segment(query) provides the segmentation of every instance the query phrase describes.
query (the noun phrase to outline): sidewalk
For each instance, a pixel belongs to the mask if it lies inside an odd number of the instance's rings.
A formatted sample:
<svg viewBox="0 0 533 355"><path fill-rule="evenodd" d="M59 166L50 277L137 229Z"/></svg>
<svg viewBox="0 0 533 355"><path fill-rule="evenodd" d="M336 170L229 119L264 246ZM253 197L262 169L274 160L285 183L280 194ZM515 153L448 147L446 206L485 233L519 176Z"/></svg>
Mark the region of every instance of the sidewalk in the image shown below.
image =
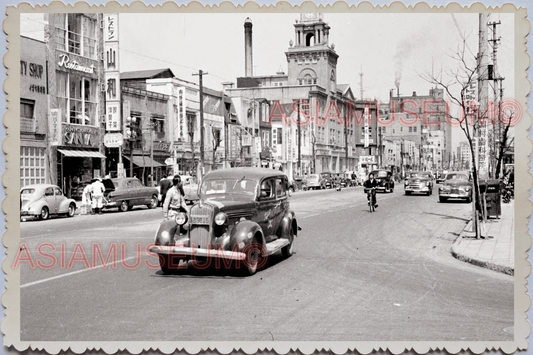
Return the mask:
<svg viewBox="0 0 533 355"><path fill-rule="evenodd" d="M453 244L451 250L453 256L458 259L467 262L496 271L511 275L514 275L514 200L507 204L501 203L501 215L500 219L492 218L488 219L485 227L488 237L484 239L475 239L475 234L472 227L472 221L469 222Z"/></svg>

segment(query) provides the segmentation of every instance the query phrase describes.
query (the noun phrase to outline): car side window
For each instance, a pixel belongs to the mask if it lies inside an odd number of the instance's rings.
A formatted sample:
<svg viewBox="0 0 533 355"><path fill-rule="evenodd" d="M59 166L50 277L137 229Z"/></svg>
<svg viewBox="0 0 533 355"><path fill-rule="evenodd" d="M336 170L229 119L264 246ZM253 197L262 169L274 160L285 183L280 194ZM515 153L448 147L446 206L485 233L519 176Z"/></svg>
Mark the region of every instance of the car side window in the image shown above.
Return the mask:
<svg viewBox="0 0 533 355"><path fill-rule="evenodd" d="M61 188L60 190L58 187L55 187L54 190L54 194L57 196L61 196L62 194Z"/></svg>
<svg viewBox="0 0 533 355"><path fill-rule="evenodd" d="M133 180L132 183L133 183L133 187L136 188L143 187L142 183L141 182L137 180Z"/></svg>
<svg viewBox="0 0 533 355"><path fill-rule="evenodd" d="M53 196L53 188L51 187L49 187L45 189L45 196Z"/></svg>
<svg viewBox="0 0 533 355"><path fill-rule="evenodd" d="M260 199L268 199L273 197L274 196L273 193L272 184L271 180L267 179L261 183Z"/></svg>
<svg viewBox="0 0 533 355"><path fill-rule="evenodd" d="M278 177L275 181L276 196L277 198L286 196L286 183L285 179L279 178Z"/></svg>

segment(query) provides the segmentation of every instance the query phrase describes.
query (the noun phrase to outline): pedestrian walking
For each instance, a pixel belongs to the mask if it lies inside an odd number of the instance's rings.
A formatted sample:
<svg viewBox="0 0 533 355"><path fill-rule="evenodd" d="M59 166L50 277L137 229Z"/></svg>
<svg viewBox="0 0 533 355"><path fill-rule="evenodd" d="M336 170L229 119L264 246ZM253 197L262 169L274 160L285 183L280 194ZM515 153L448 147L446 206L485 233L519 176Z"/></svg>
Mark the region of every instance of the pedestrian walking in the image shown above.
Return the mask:
<svg viewBox="0 0 533 355"><path fill-rule="evenodd" d="M88 206L92 206L92 182L94 182L94 178L92 181L85 186L83 191L82 194L82 200L83 214L87 214L90 207Z"/></svg>
<svg viewBox="0 0 533 355"><path fill-rule="evenodd" d="M167 193L168 191L172 186L172 182L168 179L166 174L165 174L159 183L160 191L161 197L162 195L161 202L162 202L161 205L163 208L163 204L166 198Z"/></svg>
<svg viewBox="0 0 533 355"><path fill-rule="evenodd" d="M188 207L185 202L184 196L183 196L180 188L181 182L181 178L179 175L175 175L172 181L173 187L168 190L166 197L163 204L163 209L164 219L172 218L175 215L182 209L188 213L190 212Z"/></svg>
<svg viewBox="0 0 533 355"><path fill-rule="evenodd" d="M102 214L103 203L103 199L105 190L105 187L101 181L102 180L98 178L91 184L92 192L92 207L91 214Z"/></svg>

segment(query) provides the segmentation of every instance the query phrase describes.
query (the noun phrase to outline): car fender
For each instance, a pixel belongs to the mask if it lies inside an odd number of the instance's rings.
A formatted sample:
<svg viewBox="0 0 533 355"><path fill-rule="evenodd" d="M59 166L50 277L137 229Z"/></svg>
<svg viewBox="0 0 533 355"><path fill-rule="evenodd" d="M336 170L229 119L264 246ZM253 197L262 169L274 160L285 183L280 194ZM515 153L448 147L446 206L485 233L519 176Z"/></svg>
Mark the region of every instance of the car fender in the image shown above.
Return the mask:
<svg viewBox="0 0 533 355"><path fill-rule="evenodd" d="M234 228L231 230L230 237L230 241L228 245L230 249L235 245L242 242L246 245L250 244L257 233L261 236L259 241L262 245L266 245L264 236L261 227L255 222L249 220L245 220L236 224Z"/></svg>
<svg viewBox="0 0 533 355"><path fill-rule="evenodd" d="M177 230L178 225L174 219L171 219L162 221L159 226L156 232L155 237L155 245L168 246L172 242L174 242L174 236Z"/></svg>
<svg viewBox="0 0 533 355"><path fill-rule="evenodd" d="M280 224L281 234L281 238L289 239L287 238L289 238L291 227L292 229L295 237L296 236L299 229L297 223L295 216L295 214L293 211L289 211L283 218Z"/></svg>
<svg viewBox="0 0 533 355"><path fill-rule="evenodd" d="M43 200L42 199L35 201L30 204L29 212L34 212L35 214L39 214L41 213L41 209L46 206L49 210L49 207L47 203Z"/></svg>
<svg viewBox="0 0 533 355"><path fill-rule="evenodd" d="M75 201L70 199L67 199L62 201L58 209L58 212L56 212L60 214L63 213L67 213L68 211L69 206L71 203L75 203L73 204L76 205Z"/></svg>

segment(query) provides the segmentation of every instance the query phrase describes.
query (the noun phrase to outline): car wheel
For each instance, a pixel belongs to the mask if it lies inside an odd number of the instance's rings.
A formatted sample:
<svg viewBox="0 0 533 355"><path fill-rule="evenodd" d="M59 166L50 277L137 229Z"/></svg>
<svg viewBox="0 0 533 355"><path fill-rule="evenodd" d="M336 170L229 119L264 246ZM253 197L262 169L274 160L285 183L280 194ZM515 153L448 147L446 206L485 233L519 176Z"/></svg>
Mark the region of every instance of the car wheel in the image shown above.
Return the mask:
<svg viewBox="0 0 533 355"><path fill-rule="evenodd" d="M68 217L73 217L75 213L76 208L75 204L71 203L69 206L68 211L66 215Z"/></svg>
<svg viewBox="0 0 533 355"><path fill-rule="evenodd" d="M293 255L293 250L294 232L291 226L289 236L289 244L286 246L282 248L282 255L286 258L287 258Z"/></svg>
<svg viewBox="0 0 533 355"><path fill-rule="evenodd" d="M392 186L390 189L390 193L393 193L394 189Z"/></svg>
<svg viewBox="0 0 533 355"><path fill-rule="evenodd" d="M472 202L472 198L471 197L467 197L466 200L467 203L471 203Z"/></svg>
<svg viewBox="0 0 533 355"><path fill-rule="evenodd" d="M157 207L158 203L158 199L157 196L153 195L151 198L150 202L147 206L149 209L153 209Z"/></svg>
<svg viewBox="0 0 533 355"><path fill-rule="evenodd" d="M49 218L49 211L47 207L45 206L43 206L40 213L39 217L41 220L45 220Z"/></svg>
<svg viewBox="0 0 533 355"><path fill-rule="evenodd" d="M165 274L171 274L173 273L177 270L180 260L179 258L168 256L170 255L159 255L160 265L161 271Z"/></svg>
<svg viewBox="0 0 533 355"><path fill-rule="evenodd" d="M440 196L439 199L440 202L443 203L447 201L447 198L445 197Z"/></svg>
<svg viewBox="0 0 533 355"><path fill-rule="evenodd" d="M261 257L261 251L260 244L254 241L248 246L249 250L247 250L246 255L244 262L246 271L249 276L254 275L257 271L258 267Z"/></svg>
<svg viewBox="0 0 533 355"><path fill-rule="evenodd" d="M127 201L122 201L120 204L119 209L121 212L125 212L129 210L129 205Z"/></svg>
<svg viewBox="0 0 533 355"><path fill-rule="evenodd" d="M291 195L292 197L292 195L294 191L292 187L290 187L288 191L289 198Z"/></svg>
<svg viewBox="0 0 533 355"><path fill-rule="evenodd" d="M405 195L411 195L411 192L409 191L405 191Z"/></svg>

